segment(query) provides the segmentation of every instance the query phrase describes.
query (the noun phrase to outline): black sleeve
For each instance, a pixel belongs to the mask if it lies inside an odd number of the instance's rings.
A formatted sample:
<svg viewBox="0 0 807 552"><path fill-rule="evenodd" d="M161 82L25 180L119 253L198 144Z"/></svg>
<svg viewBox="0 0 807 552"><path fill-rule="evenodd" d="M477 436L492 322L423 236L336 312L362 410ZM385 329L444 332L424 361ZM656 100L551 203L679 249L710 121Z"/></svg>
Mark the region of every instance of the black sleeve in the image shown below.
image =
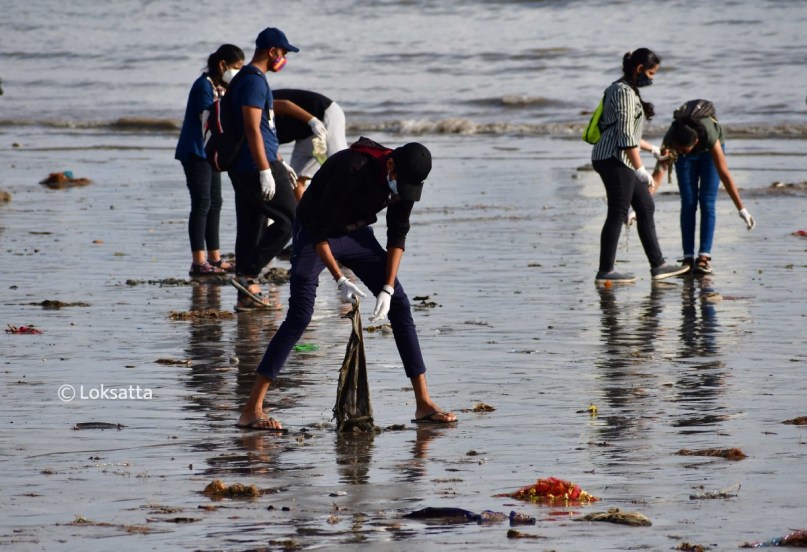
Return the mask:
<svg viewBox="0 0 807 552"><path fill-rule="evenodd" d="M394 247L405 249L405 241L410 228L410 214L415 202L409 201L398 200L388 205L386 218L387 222L387 249Z"/></svg>

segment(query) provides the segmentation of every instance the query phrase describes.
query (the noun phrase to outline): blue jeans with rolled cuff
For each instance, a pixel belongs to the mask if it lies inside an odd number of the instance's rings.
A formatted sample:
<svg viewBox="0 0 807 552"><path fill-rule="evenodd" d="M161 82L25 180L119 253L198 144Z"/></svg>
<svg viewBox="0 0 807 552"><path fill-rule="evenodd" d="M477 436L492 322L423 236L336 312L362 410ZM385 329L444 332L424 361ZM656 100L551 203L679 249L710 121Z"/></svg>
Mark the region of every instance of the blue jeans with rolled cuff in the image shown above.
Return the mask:
<svg viewBox="0 0 807 552"><path fill-rule="evenodd" d="M683 154L679 156L675 164L681 201L680 222L683 252L685 257L694 257L697 211L700 206L700 234L698 255L711 256L711 252L716 224L716 204L720 183L720 179L710 151L698 154Z"/></svg>

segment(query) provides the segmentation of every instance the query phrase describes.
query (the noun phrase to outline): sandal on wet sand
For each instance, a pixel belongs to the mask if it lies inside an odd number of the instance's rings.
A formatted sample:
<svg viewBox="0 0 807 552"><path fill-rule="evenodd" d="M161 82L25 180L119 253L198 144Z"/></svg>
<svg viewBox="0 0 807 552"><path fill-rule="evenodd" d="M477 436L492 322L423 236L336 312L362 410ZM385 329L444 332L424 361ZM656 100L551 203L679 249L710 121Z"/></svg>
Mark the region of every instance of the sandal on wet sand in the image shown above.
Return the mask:
<svg viewBox="0 0 807 552"><path fill-rule="evenodd" d="M225 261L224 259L220 259L216 261L208 261L211 266L222 270L227 273L234 273L236 269L235 263L231 261ZM226 262L226 266L222 266L225 264Z"/></svg>
<svg viewBox="0 0 807 552"><path fill-rule="evenodd" d="M283 434L288 434L288 428L278 428L265 425L272 422L276 422L275 418L269 418L257 418L246 424L236 424L236 427L240 429L263 431L268 431Z"/></svg>
<svg viewBox="0 0 807 552"><path fill-rule="evenodd" d="M445 426L458 423L458 420L450 420L442 419L438 416L442 415L446 415L447 413L439 411L435 411L427 415L419 418L411 419L411 423L419 424L423 424L440 425Z"/></svg>
<svg viewBox="0 0 807 552"><path fill-rule="evenodd" d="M215 266L207 262L200 264L192 263L189 272L189 276L195 277L218 276L225 275L225 270Z"/></svg>
<svg viewBox="0 0 807 552"><path fill-rule="evenodd" d="M248 289L250 285L258 283L254 280L241 277L231 278L230 282L239 292L239 300L242 299L242 296L246 296L254 302L256 307L260 306L264 308L271 306L268 302L266 302L261 294L255 294Z"/></svg>

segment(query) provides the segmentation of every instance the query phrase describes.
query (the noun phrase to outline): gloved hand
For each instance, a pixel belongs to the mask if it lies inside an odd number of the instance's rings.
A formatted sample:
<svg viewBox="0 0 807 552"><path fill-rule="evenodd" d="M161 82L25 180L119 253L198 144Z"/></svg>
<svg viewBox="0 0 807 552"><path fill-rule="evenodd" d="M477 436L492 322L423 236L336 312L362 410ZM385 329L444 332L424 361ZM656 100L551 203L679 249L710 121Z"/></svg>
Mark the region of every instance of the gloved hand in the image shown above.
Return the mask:
<svg viewBox="0 0 807 552"><path fill-rule="evenodd" d="M327 130L324 124L320 120L315 117L313 117L307 122L312 131L315 136L320 139L324 142L327 142Z"/></svg>
<svg viewBox="0 0 807 552"><path fill-rule="evenodd" d="M391 298L395 290L390 285L384 285L381 292L378 294L375 308L373 314L369 319L370 322L374 322L378 320L383 320L387 315L389 311L391 302Z"/></svg>
<svg viewBox="0 0 807 552"><path fill-rule="evenodd" d="M635 223L637 219L635 211L631 208L630 207L626 218L626 226L630 226Z"/></svg>
<svg viewBox="0 0 807 552"><path fill-rule="evenodd" d="M635 173L638 179L643 183L649 187L653 186L653 180L651 176L647 171L644 166L642 166L636 169L635 168Z"/></svg>
<svg viewBox="0 0 807 552"><path fill-rule="evenodd" d="M657 161L665 161L670 157L666 155L662 155L661 149L657 146L653 145L650 151Z"/></svg>
<svg viewBox="0 0 807 552"><path fill-rule="evenodd" d="M321 166L327 158L327 146L326 141L316 136L312 138L313 149L312 153L315 158Z"/></svg>
<svg viewBox="0 0 807 552"><path fill-rule="evenodd" d="M356 285L351 282L343 275L338 281L337 284L342 302L347 303L352 303L354 296L366 297L366 294L359 289Z"/></svg>
<svg viewBox="0 0 807 552"><path fill-rule="evenodd" d="M271 169L268 169L260 171L260 183L262 194L263 199L266 201L270 201L274 197L275 193L275 181Z"/></svg>
<svg viewBox="0 0 807 552"><path fill-rule="evenodd" d="M744 208L740 210L739 209L738 213L741 219L743 219L745 222L749 231L754 228L756 224L754 219L748 211L748 210Z"/></svg>
<svg viewBox="0 0 807 552"><path fill-rule="evenodd" d="M284 166L288 172L290 182L292 189L296 189L298 177L293 168L284 161L281 161Z"/></svg>

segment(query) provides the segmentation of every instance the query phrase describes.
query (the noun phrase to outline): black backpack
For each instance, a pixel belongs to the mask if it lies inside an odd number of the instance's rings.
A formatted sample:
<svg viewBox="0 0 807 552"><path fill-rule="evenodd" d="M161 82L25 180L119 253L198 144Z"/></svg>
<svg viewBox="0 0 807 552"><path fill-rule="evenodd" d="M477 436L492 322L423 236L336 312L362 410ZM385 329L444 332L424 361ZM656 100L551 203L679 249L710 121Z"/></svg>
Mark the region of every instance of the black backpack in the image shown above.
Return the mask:
<svg viewBox="0 0 807 552"><path fill-rule="evenodd" d="M686 102L674 111L673 118L675 120L686 118L697 120L704 118L711 118L715 120L717 119L715 106L711 101L702 99L694 99Z"/></svg>
<svg viewBox="0 0 807 552"><path fill-rule="evenodd" d="M245 135L236 131L236 126L233 116L233 109L231 95L226 94L216 99L210 109L204 112L203 117L204 148L207 161L215 171L221 172L227 171L235 160L245 140ZM230 82L229 87L232 88L242 74L252 74L261 72L251 66L245 65Z"/></svg>

